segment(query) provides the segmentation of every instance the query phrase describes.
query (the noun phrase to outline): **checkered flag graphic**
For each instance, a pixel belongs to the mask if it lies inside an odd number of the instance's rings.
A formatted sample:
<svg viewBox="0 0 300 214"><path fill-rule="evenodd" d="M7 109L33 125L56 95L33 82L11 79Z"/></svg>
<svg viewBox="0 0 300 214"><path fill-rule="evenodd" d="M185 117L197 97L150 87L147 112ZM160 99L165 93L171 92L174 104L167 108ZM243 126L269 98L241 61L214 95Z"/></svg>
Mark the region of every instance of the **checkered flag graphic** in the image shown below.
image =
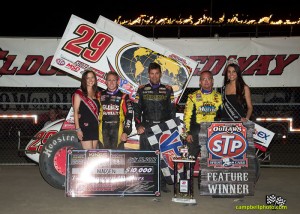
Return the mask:
<svg viewBox="0 0 300 214"><path fill-rule="evenodd" d="M180 156L179 148L183 145L182 140L181 142L178 126L180 126L180 118L175 118L151 127L145 130L146 135L149 143L154 150L160 150L161 160L161 164L160 162L162 173L166 179L167 183L170 184L174 183L174 165L172 159L174 157ZM178 173L178 177L181 178L183 177L183 168L179 166Z"/></svg>

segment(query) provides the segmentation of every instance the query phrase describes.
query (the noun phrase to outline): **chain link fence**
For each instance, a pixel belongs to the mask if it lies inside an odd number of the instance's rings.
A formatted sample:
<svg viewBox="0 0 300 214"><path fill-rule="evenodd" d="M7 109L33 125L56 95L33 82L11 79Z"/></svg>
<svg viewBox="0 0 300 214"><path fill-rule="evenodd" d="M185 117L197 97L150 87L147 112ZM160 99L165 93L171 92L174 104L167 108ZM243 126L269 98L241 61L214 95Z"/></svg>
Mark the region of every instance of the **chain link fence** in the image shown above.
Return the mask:
<svg viewBox="0 0 300 214"><path fill-rule="evenodd" d="M24 153L25 147L37 132L44 127L45 122L49 120L48 112L51 107L59 109L60 115L61 118L65 117L71 106L71 100L72 94L75 90L75 88L12 88L2 87L0 94L0 115L6 115L6 117L0 117L1 120L0 125L1 129L0 136L0 164L14 164L12 165L32 164L33 162L27 158ZM35 121L34 117L22 117L23 115L32 116L37 115L37 120Z"/></svg>
<svg viewBox="0 0 300 214"><path fill-rule="evenodd" d="M71 97L76 88L12 88L2 87L0 93L0 115L37 115L37 121L35 122L34 118L5 118L1 117L0 148L0 164L13 164L17 165L28 164L35 164L25 156L23 150L30 140L43 126L45 122L49 120L48 115L48 110L52 107L60 109L60 113L62 118L66 116L71 106ZM300 138L300 119L299 115L300 95L300 87L294 88L251 88L252 98L254 109L251 120L257 123L275 133L275 135L267 151L263 152L257 151L257 155L260 160L262 165L275 166L291 166L300 167L300 146L299 142ZM198 89L196 88L187 88L184 93L177 109L179 113L183 111L188 94ZM257 117L280 118L291 118L291 121L261 122L256 121Z"/></svg>

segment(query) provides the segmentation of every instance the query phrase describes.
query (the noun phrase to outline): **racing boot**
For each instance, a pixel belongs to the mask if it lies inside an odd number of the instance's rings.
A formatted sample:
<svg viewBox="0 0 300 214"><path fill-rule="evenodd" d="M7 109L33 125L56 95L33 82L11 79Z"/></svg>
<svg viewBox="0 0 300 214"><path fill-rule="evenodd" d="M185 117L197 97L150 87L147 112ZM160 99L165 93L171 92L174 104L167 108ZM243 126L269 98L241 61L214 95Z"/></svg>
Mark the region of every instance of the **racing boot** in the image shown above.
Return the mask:
<svg viewBox="0 0 300 214"><path fill-rule="evenodd" d="M160 178L160 188L162 192L167 193L171 192L167 186L167 182L166 182L165 178L161 172L160 175L161 173Z"/></svg>

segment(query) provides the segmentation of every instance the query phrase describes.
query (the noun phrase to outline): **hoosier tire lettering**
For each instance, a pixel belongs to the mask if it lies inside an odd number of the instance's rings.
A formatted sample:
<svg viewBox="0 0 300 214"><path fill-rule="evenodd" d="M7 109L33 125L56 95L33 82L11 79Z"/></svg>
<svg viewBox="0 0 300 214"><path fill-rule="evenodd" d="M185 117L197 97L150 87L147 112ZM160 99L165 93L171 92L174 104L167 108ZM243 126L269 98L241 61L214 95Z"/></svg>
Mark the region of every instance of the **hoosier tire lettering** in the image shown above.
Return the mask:
<svg viewBox="0 0 300 214"><path fill-rule="evenodd" d="M63 142L68 141L74 142L77 137L72 135L64 135L61 137L57 137L56 139L52 139L50 143L50 140L49 142L50 138L47 142L44 146L44 150L43 148L42 153L48 156L48 158L50 157L53 151L54 146L55 146L59 143Z"/></svg>

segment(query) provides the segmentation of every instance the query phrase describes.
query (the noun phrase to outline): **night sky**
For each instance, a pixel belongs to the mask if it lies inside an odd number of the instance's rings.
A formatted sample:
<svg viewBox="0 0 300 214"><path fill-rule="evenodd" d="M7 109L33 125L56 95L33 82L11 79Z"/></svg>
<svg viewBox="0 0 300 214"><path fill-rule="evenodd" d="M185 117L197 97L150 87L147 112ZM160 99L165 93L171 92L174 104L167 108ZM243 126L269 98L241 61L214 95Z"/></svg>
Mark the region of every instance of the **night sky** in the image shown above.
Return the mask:
<svg viewBox="0 0 300 214"><path fill-rule="evenodd" d="M134 0L110 1L99 0L96 4L89 0L85 0L80 4L76 3L72 4L62 3L62 1L27 1L23 4L19 4L11 0L6 1L1 1L0 6L1 13L0 32L0 36L33 37L61 37L72 14L73 14L90 22L95 23L100 15L112 20L116 19L121 15L123 20L134 19L143 14L159 17L167 17L179 19L179 17L188 18L189 15L193 15L194 19L198 19L204 14L208 16L212 15L216 20L224 14L228 18L238 13L240 19L256 19L273 14L273 20L286 19L299 20L300 14L298 7L296 5L297 1L293 0L278 1L272 0L253 0L249 1L239 0L180 0L147 0L149 1L142 0L138 1Z"/></svg>

